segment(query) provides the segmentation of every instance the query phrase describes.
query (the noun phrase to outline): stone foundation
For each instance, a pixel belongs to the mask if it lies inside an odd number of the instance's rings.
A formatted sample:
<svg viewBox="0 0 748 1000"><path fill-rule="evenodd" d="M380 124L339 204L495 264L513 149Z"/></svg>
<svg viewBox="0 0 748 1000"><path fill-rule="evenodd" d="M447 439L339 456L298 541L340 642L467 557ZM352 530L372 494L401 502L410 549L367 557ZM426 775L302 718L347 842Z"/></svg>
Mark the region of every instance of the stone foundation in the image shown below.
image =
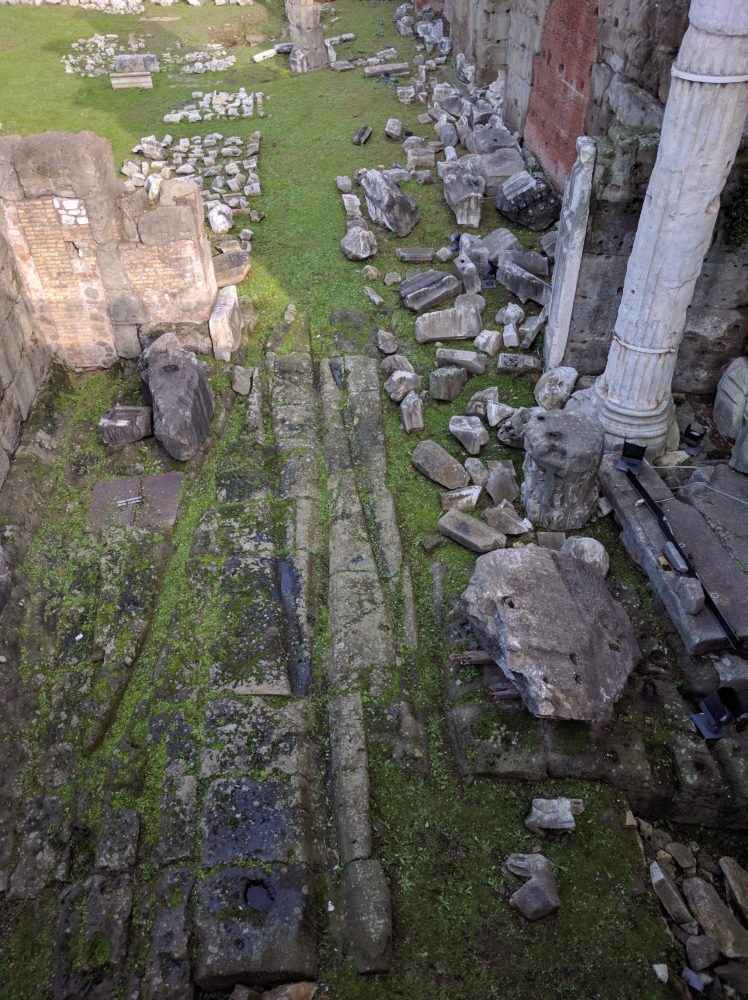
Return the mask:
<svg viewBox="0 0 748 1000"><path fill-rule="evenodd" d="M200 192L194 184L178 179L164 181L154 202L141 190L125 195L108 143L89 132L80 134L52 133L24 138L13 136L0 140L0 303L0 381L5 392L0 407L0 441L5 454L0 463L0 485L8 468L2 469L17 443L18 433L52 361L79 370L110 366L120 357L135 358L139 353L138 328L161 323L206 322L217 291L208 242L204 233Z"/></svg>

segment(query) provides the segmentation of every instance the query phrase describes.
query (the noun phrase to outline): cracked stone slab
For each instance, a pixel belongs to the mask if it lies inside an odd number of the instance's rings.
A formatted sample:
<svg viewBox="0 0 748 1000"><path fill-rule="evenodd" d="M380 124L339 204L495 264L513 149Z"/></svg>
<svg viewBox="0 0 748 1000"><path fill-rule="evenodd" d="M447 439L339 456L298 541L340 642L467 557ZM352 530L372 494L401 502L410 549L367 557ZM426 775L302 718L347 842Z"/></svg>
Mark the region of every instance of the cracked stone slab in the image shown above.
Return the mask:
<svg viewBox="0 0 748 1000"><path fill-rule="evenodd" d="M20 826L20 849L18 862L10 880L8 899L33 899L48 885L55 881L63 881L67 874L69 859L70 824L64 803L58 797L42 797L26 801Z"/></svg>
<svg viewBox="0 0 748 1000"><path fill-rule="evenodd" d="M195 880L193 875L188 869L175 869L164 874L158 884L156 891L157 905L150 945L142 982L143 1000L184 1000L192 996L191 967L189 948L190 924L188 907L190 895Z"/></svg>
<svg viewBox="0 0 748 1000"><path fill-rule="evenodd" d="M311 873L305 865L272 865L269 871L256 868L229 868L205 879L198 888L195 911L195 982L202 990L229 989L238 983L267 985L298 980L314 980L317 973L317 950L313 926Z"/></svg>
<svg viewBox="0 0 748 1000"><path fill-rule="evenodd" d="M307 860L310 849L307 834L306 787L302 780L287 781L269 778L261 781L247 778L220 778L211 784L206 794L201 823L202 838L201 859L203 865L232 864L242 861L273 862L289 862L293 860Z"/></svg>
<svg viewBox="0 0 748 1000"><path fill-rule="evenodd" d="M201 755L201 777L210 778L229 772L242 774L261 771L283 775L311 774L311 750L308 733L311 726L310 707L305 701L295 700L274 709L257 696L248 704L231 699L222 699L210 702L206 707Z"/></svg>

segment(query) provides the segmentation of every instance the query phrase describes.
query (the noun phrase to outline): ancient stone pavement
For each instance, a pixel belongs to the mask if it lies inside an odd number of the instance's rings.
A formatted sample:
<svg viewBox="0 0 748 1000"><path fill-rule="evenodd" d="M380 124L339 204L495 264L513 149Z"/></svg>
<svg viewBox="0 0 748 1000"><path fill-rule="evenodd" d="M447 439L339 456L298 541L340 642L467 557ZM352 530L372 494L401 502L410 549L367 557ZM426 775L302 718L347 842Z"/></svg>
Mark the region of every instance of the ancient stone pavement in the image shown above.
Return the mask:
<svg viewBox="0 0 748 1000"><path fill-rule="evenodd" d="M194 990L313 979L318 971L319 875L336 901L336 935L361 971L385 970L390 958L390 896L385 874L373 853L366 750L371 739L385 740L404 769L424 765L424 739L400 680L401 656L416 645L412 587L403 557L393 500L385 481L385 452L377 362L364 356L340 356L313 366L307 350L266 355L264 366L254 369L248 400L223 393L216 415L217 455L198 456L203 467L181 502L189 522L172 535L159 525L112 526L58 538L48 552L49 568L66 555L77 563L71 604L60 580L18 581L7 634L28 644L27 697L40 707L25 718L21 695L6 708L3 748L9 756L2 814L8 897L21 907L60 906L54 921L54 998L138 996L150 1000L191 996ZM36 459L34 443L21 450L4 495L6 509L15 502ZM315 663L313 644L322 608L330 641L327 660ZM26 726L36 737L15 745L8 737ZM48 687L41 672L54 664L54 683Z"/></svg>

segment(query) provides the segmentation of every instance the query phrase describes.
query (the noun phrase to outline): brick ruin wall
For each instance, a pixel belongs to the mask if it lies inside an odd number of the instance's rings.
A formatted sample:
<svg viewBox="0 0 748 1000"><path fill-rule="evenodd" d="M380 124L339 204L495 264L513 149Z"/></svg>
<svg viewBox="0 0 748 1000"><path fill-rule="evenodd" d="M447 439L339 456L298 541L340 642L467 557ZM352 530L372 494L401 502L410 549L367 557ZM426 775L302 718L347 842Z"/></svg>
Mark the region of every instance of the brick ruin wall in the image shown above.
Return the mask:
<svg viewBox="0 0 748 1000"><path fill-rule="evenodd" d="M91 133L51 133L25 138L14 136L0 139L0 461L1 486L22 425L53 362L78 370L111 366L119 357L134 358L140 354L140 331L164 323L207 322L217 291L209 247L204 231L201 197L195 185L179 179L163 181L157 201L151 202L143 189L127 194L116 172L109 144Z"/></svg>
<svg viewBox="0 0 748 1000"><path fill-rule="evenodd" d="M547 13L539 51L533 58L533 79L524 126L524 143L539 160L546 173L556 186L563 187L576 157L575 145L577 137L583 133L590 92L590 78L597 51L597 0L554 0Z"/></svg>

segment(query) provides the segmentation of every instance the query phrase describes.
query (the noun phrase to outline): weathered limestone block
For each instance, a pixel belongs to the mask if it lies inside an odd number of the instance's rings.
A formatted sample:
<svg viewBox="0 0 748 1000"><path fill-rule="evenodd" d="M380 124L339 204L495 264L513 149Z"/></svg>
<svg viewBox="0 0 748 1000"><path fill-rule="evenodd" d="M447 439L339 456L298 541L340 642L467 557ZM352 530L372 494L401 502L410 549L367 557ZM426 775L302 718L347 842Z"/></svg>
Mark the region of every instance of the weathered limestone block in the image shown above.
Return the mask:
<svg viewBox="0 0 748 1000"><path fill-rule="evenodd" d="M304 72L317 70L328 65L329 59L325 43L324 30L321 25L319 5L312 0L286 0L286 14L289 24L290 36L293 47L290 57L291 72Z"/></svg>
<svg viewBox="0 0 748 1000"><path fill-rule="evenodd" d="M453 299L461 293L462 287L458 279L453 275L446 272L432 269L405 279L398 288L404 307L414 312L421 313Z"/></svg>
<svg viewBox="0 0 748 1000"><path fill-rule="evenodd" d="M138 441L152 434L152 412L150 407L142 407L117 405L104 413L97 424L104 444L115 447Z"/></svg>
<svg viewBox="0 0 748 1000"><path fill-rule="evenodd" d="M495 198L501 187L508 179L518 172L524 170L524 162L519 152L515 149L503 148L492 153L482 154L469 154L459 159L457 163L464 171L482 178L485 185L484 194L485 198Z"/></svg>
<svg viewBox="0 0 748 1000"><path fill-rule="evenodd" d="M241 284L247 277L251 269L251 255L245 250L232 250L218 255L212 258L213 267L218 289L231 285Z"/></svg>
<svg viewBox="0 0 748 1000"><path fill-rule="evenodd" d="M484 374L486 370L488 360L485 355L472 351L467 351L442 348L437 349L437 363L444 366L464 368L469 374Z"/></svg>
<svg viewBox="0 0 748 1000"><path fill-rule="evenodd" d="M359 224L350 227L340 244L343 255L349 260L365 260L376 254L378 248L375 234L364 224Z"/></svg>
<svg viewBox="0 0 748 1000"><path fill-rule="evenodd" d="M479 417L458 415L451 416L449 423L449 431L460 443L470 455L478 455L481 449L488 441L488 434Z"/></svg>
<svg viewBox="0 0 748 1000"><path fill-rule="evenodd" d="M423 412L422 402L419 396L415 392L410 391L401 402L400 409L401 424L405 433L418 433L424 429Z"/></svg>
<svg viewBox="0 0 748 1000"><path fill-rule="evenodd" d="M551 294L551 286L540 278L509 260L503 259L496 269L496 280L518 297L523 304L530 299L541 305L546 305L550 302Z"/></svg>
<svg viewBox="0 0 748 1000"><path fill-rule="evenodd" d="M503 548L506 543L506 536L488 525L456 509L452 509L443 514L437 524L437 529L442 534L471 551L482 554Z"/></svg>
<svg viewBox="0 0 748 1000"><path fill-rule="evenodd" d="M597 421L591 418L557 410L535 415L527 423L524 434L525 456L522 495L528 517L539 527L552 530L567 530L581 528L592 514L598 495L596 480L603 454L603 432Z"/></svg>
<svg viewBox="0 0 748 1000"><path fill-rule="evenodd" d="M458 225L476 228L480 226L485 185L485 180L477 174L469 172L460 166L456 165L443 172L443 194L446 202L454 214Z"/></svg>
<svg viewBox="0 0 748 1000"><path fill-rule="evenodd" d="M165 334L144 351L139 362L144 393L153 410L154 434L171 456L180 461L186 461L194 455L207 436L214 408L213 394L206 372L206 366L191 353L183 350L174 334Z"/></svg>
<svg viewBox="0 0 748 1000"><path fill-rule="evenodd" d="M365 194L368 213L373 221L403 237L408 235L420 219L420 210L417 204L395 184L387 179L378 170L364 170L360 172L360 182Z"/></svg>
<svg viewBox="0 0 748 1000"><path fill-rule="evenodd" d="M462 465L439 445L435 441L427 440L419 443L413 453L411 460L414 467L428 478L449 490L467 487L470 481L468 473Z"/></svg>
<svg viewBox="0 0 748 1000"><path fill-rule="evenodd" d="M437 341L462 340L474 338L480 332L481 326L480 314L475 308L468 306L455 306L454 308L421 314L417 319L415 334L417 343L429 343Z"/></svg>
<svg viewBox="0 0 748 1000"><path fill-rule="evenodd" d="M512 221L535 231L542 231L558 220L561 208L561 198L541 173L531 174L525 170L517 172L502 184L496 196L496 207L504 215Z"/></svg>
<svg viewBox="0 0 748 1000"><path fill-rule="evenodd" d="M546 548L526 546L491 553L479 559L463 598L463 607L482 649L486 650L518 689L527 708L536 716L596 721L608 720L640 655L631 625L623 608L612 599L601 575L582 561Z"/></svg>
<svg viewBox="0 0 748 1000"><path fill-rule="evenodd" d="M432 399L443 401L453 401L458 398L467 381L467 371L460 367L445 367L433 370L430 374L429 385L429 394Z"/></svg>
<svg viewBox="0 0 748 1000"><path fill-rule="evenodd" d="M388 970L391 960L392 917L389 888L380 863L373 859L353 861L345 867L342 885L344 901L344 920L345 934L359 973L382 972Z"/></svg>
<svg viewBox="0 0 748 1000"><path fill-rule="evenodd" d="M209 319L209 329L215 357L220 360L229 361L232 354L240 345L243 320L237 292L235 285L228 285L220 290L216 299L214 307Z"/></svg>
<svg viewBox="0 0 748 1000"><path fill-rule="evenodd" d="M561 366L546 371L539 380L534 389L534 395L538 404L548 410L562 407L570 397L579 374L573 367Z"/></svg>

